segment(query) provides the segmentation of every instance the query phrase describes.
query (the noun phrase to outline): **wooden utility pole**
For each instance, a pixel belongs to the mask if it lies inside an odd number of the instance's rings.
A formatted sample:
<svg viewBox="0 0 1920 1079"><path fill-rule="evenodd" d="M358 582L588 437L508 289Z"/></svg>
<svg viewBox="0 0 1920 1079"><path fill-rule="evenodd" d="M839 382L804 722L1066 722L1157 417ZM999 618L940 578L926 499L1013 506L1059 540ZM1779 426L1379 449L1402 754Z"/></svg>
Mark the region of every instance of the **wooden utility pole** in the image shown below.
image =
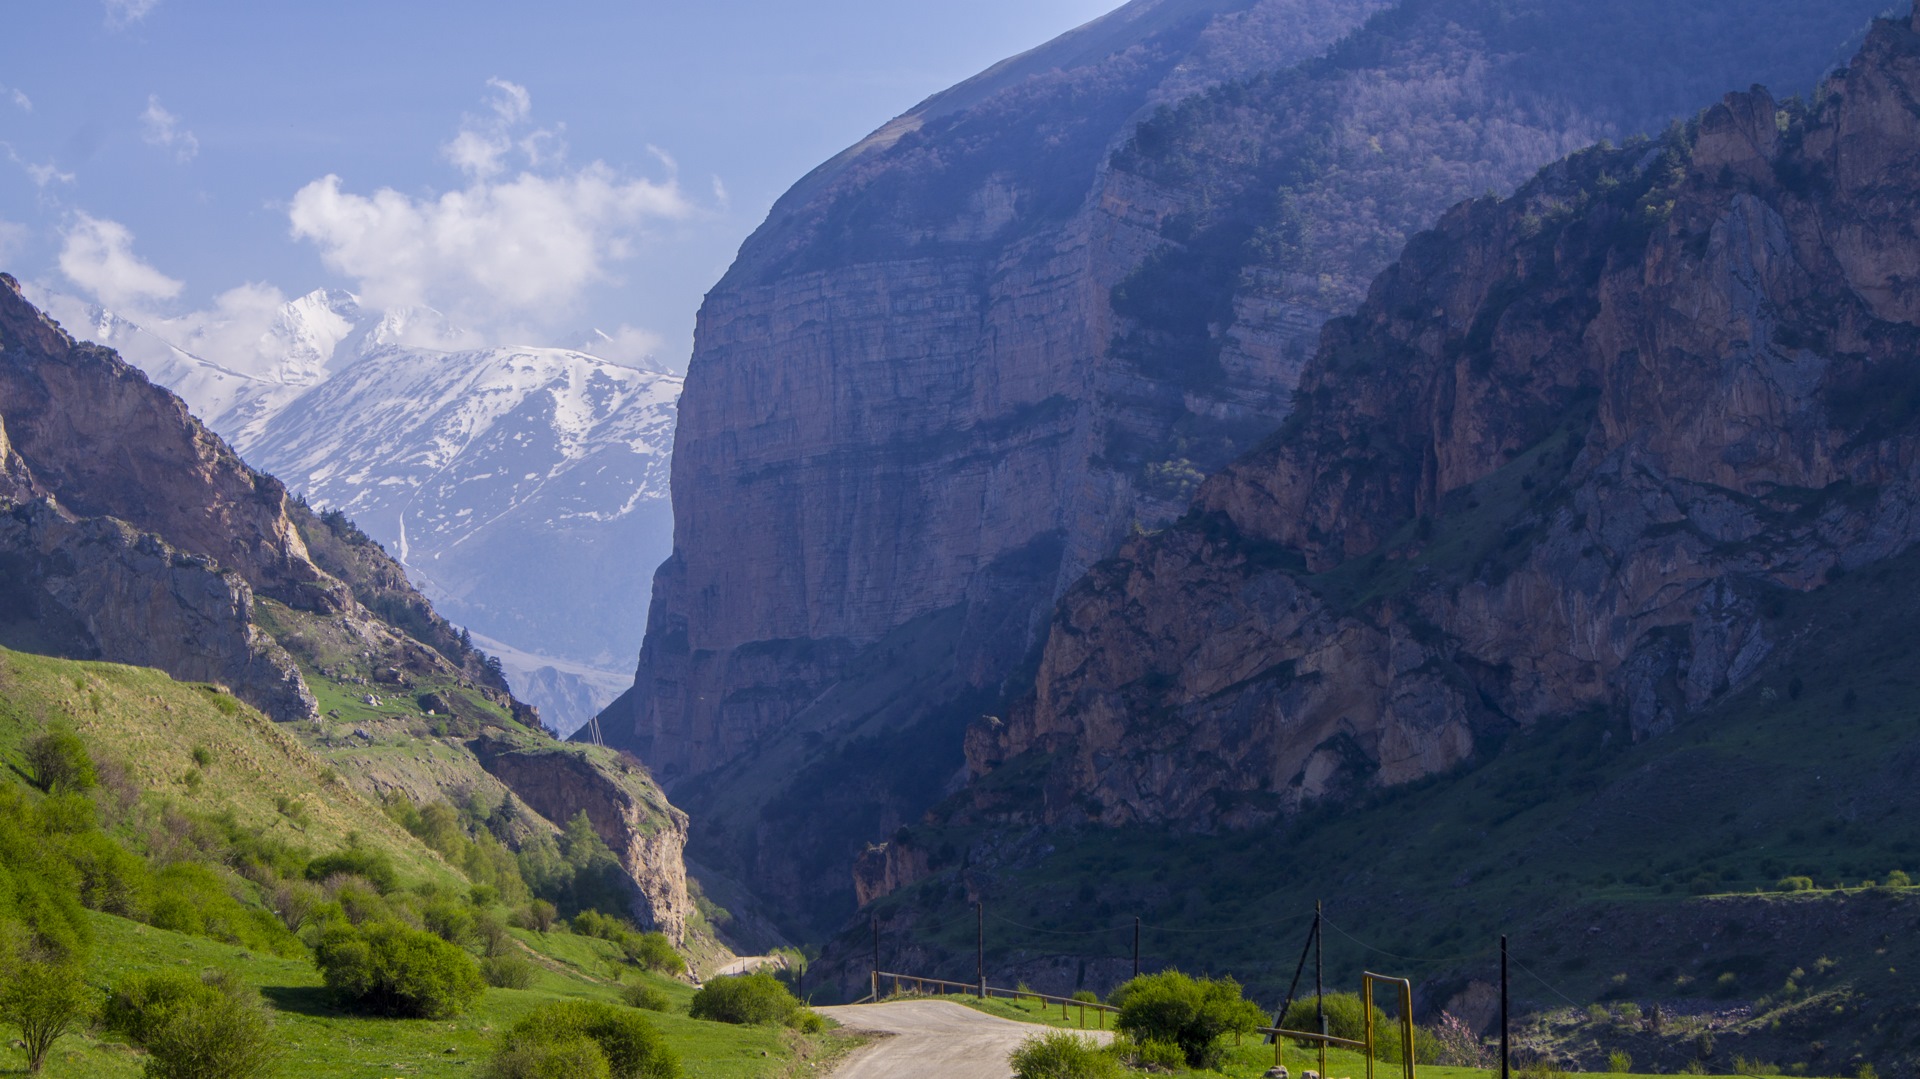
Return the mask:
<svg viewBox="0 0 1920 1079"><path fill-rule="evenodd" d="M1503 934L1500 941L1501 959L1500 1034L1501 1079L1510 1079L1509 1002L1508 959L1508 937Z"/></svg>
<svg viewBox="0 0 1920 1079"><path fill-rule="evenodd" d="M1315 984L1317 1031L1323 1037L1319 1044L1319 1075L1324 1079L1327 1074L1325 1037L1329 1030L1324 1004L1323 902L1317 899L1314 926L1316 977Z"/></svg>
<svg viewBox="0 0 1920 1079"><path fill-rule="evenodd" d="M976 910L977 914L977 977L979 997L983 1000L987 997L987 987L984 969L984 899L977 902Z"/></svg>

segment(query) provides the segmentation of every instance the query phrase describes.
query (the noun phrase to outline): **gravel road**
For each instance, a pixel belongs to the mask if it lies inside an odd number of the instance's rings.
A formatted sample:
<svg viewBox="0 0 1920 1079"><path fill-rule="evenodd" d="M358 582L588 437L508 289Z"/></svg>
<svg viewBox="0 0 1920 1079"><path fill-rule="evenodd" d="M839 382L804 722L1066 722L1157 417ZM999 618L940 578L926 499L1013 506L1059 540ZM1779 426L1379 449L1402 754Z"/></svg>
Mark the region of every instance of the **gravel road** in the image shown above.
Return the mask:
<svg viewBox="0 0 1920 1079"><path fill-rule="evenodd" d="M939 1001L902 1001L868 1005L823 1007L816 1010L850 1028L884 1035L849 1058L831 1075L831 1079L1011 1079L1013 1072L1007 1057L1024 1041L1047 1028L994 1017L954 1003ZM1091 1031L1086 1035L1105 1041L1111 1037L1109 1032Z"/></svg>

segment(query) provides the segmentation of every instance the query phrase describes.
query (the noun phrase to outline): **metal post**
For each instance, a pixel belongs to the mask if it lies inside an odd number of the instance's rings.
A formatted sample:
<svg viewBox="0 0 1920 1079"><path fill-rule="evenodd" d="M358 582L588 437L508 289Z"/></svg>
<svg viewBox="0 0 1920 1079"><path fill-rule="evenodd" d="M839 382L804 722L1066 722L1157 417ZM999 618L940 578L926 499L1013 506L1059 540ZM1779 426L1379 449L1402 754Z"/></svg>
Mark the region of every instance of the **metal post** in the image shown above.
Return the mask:
<svg viewBox="0 0 1920 1079"><path fill-rule="evenodd" d="M986 999L987 989L984 967L984 899L976 904L977 916L977 977L980 999Z"/></svg>
<svg viewBox="0 0 1920 1079"><path fill-rule="evenodd" d="M1141 919L1137 915L1134 919L1133 950L1133 976L1137 979L1141 975L1140 956L1141 926Z"/></svg>
<svg viewBox="0 0 1920 1079"><path fill-rule="evenodd" d="M1316 974L1315 984L1317 1031L1323 1037L1319 1044L1319 1077L1326 1079L1326 1043L1324 1038L1329 1031L1324 1006L1323 901L1317 900L1314 927Z"/></svg>
<svg viewBox="0 0 1920 1079"><path fill-rule="evenodd" d="M1501 1079L1511 1079L1510 1070L1508 952L1508 937L1503 934L1500 939L1501 961L1500 1034Z"/></svg>

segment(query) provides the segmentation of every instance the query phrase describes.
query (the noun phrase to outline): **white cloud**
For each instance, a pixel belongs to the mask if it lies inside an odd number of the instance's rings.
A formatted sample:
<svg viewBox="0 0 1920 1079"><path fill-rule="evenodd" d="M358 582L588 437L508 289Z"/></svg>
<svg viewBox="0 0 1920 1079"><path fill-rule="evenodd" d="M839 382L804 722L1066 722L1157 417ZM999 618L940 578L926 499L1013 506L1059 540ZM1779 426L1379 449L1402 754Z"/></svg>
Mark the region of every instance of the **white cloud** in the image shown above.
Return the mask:
<svg viewBox="0 0 1920 1079"><path fill-rule="evenodd" d="M190 131L181 126L177 117L162 106L157 96L149 94L148 107L141 115L143 138L147 144L172 151L180 162L189 161L197 155L199 148L197 137Z"/></svg>
<svg viewBox="0 0 1920 1079"><path fill-rule="evenodd" d="M665 348L665 338L660 334L644 329L623 324L611 334L598 329L594 330L594 338L581 347L582 351L619 364L647 370L664 370L659 354Z"/></svg>
<svg viewBox="0 0 1920 1079"><path fill-rule="evenodd" d="M75 174L61 170L51 161L41 164L35 164L22 157L10 143L0 143L0 147L4 147L8 157L14 164L20 167L38 187L43 188L54 182L71 183L75 181Z"/></svg>
<svg viewBox="0 0 1920 1079"><path fill-rule="evenodd" d="M183 283L165 275L132 253L133 235L123 224L82 213L76 214L74 224L64 232L64 243L57 262L65 276L109 308L132 307L146 301L172 298L181 294Z"/></svg>
<svg viewBox="0 0 1920 1079"><path fill-rule="evenodd" d="M108 27L118 29L123 28L141 20L159 4L161 0L103 0Z"/></svg>
<svg viewBox="0 0 1920 1079"><path fill-rule="evenodd" d="M497 330L520 318L546 322L574 307L588 287L607 279L609 265L629 256L648 222L685 217L692 209L672 176L663 181L624 178L602 162L567 170L558 128L521 133L531 114L531 97L523 86L491 78L486 114L468 117L442 154L468 176L467 187L424 199L384 187L367 196L349 192L334 174L311 182L295 194L289 210L292 236L315 243L327 267L354 279L365 303L379 311L431 306L472 327Z"/></svg>
<svg viewBox="0 0 1920 1079"><path fill-rule="evenodd" d="M30 98L20 89L0 85L0 91L18 108L26 112L33 112L33 104Z"/></svg>

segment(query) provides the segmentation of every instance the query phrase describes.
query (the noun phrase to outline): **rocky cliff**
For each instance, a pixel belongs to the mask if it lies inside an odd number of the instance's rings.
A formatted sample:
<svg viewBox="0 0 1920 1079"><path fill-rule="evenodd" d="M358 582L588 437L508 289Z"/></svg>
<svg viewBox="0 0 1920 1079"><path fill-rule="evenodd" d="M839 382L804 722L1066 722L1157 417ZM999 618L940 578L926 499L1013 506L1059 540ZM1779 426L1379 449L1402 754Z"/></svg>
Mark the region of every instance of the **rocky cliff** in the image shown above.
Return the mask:
<svg viewBox="0 0 1920 1079"><path fill-rule="evenodd" d="M296 729L357 787L375 796L397 791L418 802L480 795L529 809L522 829L555 831L583 808L632 879L635 917L684 937L689 905L682 859L686 818L668 804L643 771L608 754L564 750L536 728L537 716L508 693L499 671L413 589L400 565L340 513L317 514L270 476L252 470L189 413L184 403L104 348L75 341L23 298L15 279L0 274L0 645L24 651L158 668L180 680L217 682L277 721L303 720Z"/></svg>
<svg viewBox="0 0 1920 1079"><path fill-rule="evenodd" d="M1460 198L1515 186L1545 162L1600 137L1654 129L1725 87L1762 79L1809 87L1837 46L1880 4L1636 4L1630 17L1542 3L1144 0L929 101L817 170L783 199L702 308L674 456L675 554L658 572L635 689L602 717L609 736L657 767L700 822L701 857L789 896L847 894L843 865L936 798L961 766L961 727L1034 652L1051 602L1133 531L1179 517L1202 476L1255 445L1282 420L1320 324L1354 300L1410 234ZM933 669L907 672L882 657L931 652ZM879 680L850 685L851 671L877 668ZM891 763L913 760L911 784Z"/></svg>
<svg viewBox="0 0 1920 1079"><path fill-rule="evenodd" d="M976 775L1033 752L1049 759L1045 817L1210 827L1252 824L1327 798L1447 772L1507 734L1596 708L1625 716L1634 739L1651 739L1744 688L1805 630L1779 619L1783 601L1901 553L1920 537L1920 382L1916 163L1920 165L1920 22L1880 22L1857 60L1807 101L1778 102L1762 89L1732 96L1659 140L1584 152L1545 170L1512 198L1459 205L1376 281L1358 314L1331 323L1300 382L1295 413L1277 437L1205 484L1191 513L1166 531L1134 541L1072 589L1057 611L1030 701L968 739Z"/></svg>
<svg viewBox="0 0 1920 1079"><path fill-rule="evenodd" d="M686 940L688 919L693 913L683 855L687 834L687 815L670 805L644 769L629 761L614 760L607 751L549 745L533 747L483 739L474 749L483 767L549 821L566 822L584 811L596 832L620 860L638 891L633 910L644 928L661 930L678 945Z"/></svg>

